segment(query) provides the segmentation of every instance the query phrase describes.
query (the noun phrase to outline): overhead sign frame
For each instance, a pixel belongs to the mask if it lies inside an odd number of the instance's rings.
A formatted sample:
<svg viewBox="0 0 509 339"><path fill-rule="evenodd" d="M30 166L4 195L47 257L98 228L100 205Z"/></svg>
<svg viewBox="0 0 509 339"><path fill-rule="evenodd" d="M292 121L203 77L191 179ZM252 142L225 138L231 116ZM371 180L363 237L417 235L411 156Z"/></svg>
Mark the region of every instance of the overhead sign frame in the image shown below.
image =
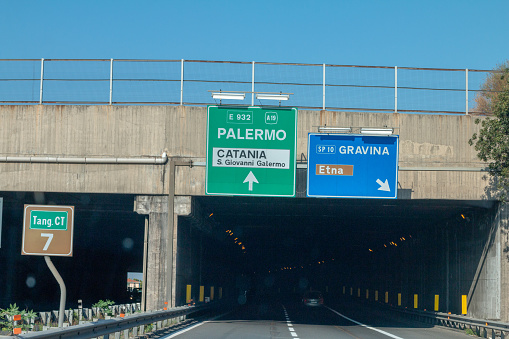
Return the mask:
<svg viewBox="0 0 509 339"><path fill-rule="evenodd" d="M315 133L308 133L308 140L307 196L325 198L355 198L378 199L397 199L399 144L399 135L379 136L357 134Z"/></svg>
<svg viewBox="0 0 509 339"><path fill-rule="evenodd" d="M206 181L205 194L210 195L266 196L277 197L295 197L297 134L297 108L244 106L207 106L207 138Z"/></svg>

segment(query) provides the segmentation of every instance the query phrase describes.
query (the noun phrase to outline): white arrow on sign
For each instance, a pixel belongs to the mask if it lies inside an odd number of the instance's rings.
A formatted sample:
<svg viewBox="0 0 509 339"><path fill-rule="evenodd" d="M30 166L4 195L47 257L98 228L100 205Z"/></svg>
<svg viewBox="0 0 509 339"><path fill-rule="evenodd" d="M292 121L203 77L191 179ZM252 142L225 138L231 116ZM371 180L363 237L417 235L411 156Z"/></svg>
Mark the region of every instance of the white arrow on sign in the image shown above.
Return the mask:
<svg viewBox="0 0 509 339"><path fill-rule="evenodd" d="M252 191L253 189L253 182L259 183L256 178L252 172L251 170L243 182L244 183L249 182L249 191Z"/></svg>
<svg viewBox="0 0 509 339"><path fill-rule="evenodd" d="M381 186L377 189L379 190L386 191L390 192L390 188L389 186L388 179L385 180L385 182L383 182L379 179L376 180L376 182Z"/></svg>

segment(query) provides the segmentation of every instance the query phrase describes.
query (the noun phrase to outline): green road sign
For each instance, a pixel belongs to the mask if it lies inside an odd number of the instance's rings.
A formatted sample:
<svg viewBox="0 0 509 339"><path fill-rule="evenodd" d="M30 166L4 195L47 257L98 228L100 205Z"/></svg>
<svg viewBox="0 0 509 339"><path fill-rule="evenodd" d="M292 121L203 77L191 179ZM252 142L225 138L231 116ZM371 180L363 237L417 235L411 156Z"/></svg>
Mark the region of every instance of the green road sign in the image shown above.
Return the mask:
<svg viewBox="0 0 509 339"><path fill-rule="evenodd" d="M30 213L30 229L49 230L67 230L67 225L68 211L51 211L31 210Z"/></svg>
<svg viewBox="0 0 509 339"><path fill-rule="evenodd" d="M265 196L278 196L291 197L295 196L296 148L297 108L228 107L224 106L208 106L207 137L206 194L228 195Z"/></svg>

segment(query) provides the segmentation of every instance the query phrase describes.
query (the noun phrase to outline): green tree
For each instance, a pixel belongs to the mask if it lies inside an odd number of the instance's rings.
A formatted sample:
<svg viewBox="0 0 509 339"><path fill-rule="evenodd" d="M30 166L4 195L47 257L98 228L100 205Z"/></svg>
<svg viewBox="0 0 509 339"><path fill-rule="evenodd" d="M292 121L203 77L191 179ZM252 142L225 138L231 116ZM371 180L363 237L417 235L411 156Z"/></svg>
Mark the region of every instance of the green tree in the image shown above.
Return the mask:
<svg viewBox="0 0 509 339"><path fill-rule="evenodd" d="M509 59L506 62L496 66L494 70L488 74L475 98L475 106L472 113L475 114L494 116L495 104L498 99L498 95L504 91L504 87L506 83L503 76L504 71L509 67Z"/></svg>
<svg viewBox="0 0 509 339"><path fill-rule="evenodd" d="M482 120L477 118L475 122L477 124L481 123L481 127L479 133L475 133L469 141L470 145L475 145L475 149L478 153L478 157L489 164L488 171L492 178L492 185L495 189L492 196L506 202L509 190L509 67L508 63L500 72L494 73L498 78L491 79L497 83L497 94L490 97L489 105L493 115Z"/></svg>

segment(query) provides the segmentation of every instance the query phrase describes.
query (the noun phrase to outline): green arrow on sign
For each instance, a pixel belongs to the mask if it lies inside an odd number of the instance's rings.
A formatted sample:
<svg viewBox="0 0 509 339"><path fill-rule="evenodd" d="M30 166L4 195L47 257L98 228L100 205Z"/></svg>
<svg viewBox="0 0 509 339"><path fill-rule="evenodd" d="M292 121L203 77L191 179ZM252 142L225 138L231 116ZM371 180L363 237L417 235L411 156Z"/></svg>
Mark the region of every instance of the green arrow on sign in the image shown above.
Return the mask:
<svg viewBox="0 0 509 339"><path fill-rule="evenodd" d="M284 196L291 197L295 196L295 182L296 164L295 160L296 148L297 108L276 108L208 106L207 135L207 151L206 194L237 195L266 196Z"/></svg>

